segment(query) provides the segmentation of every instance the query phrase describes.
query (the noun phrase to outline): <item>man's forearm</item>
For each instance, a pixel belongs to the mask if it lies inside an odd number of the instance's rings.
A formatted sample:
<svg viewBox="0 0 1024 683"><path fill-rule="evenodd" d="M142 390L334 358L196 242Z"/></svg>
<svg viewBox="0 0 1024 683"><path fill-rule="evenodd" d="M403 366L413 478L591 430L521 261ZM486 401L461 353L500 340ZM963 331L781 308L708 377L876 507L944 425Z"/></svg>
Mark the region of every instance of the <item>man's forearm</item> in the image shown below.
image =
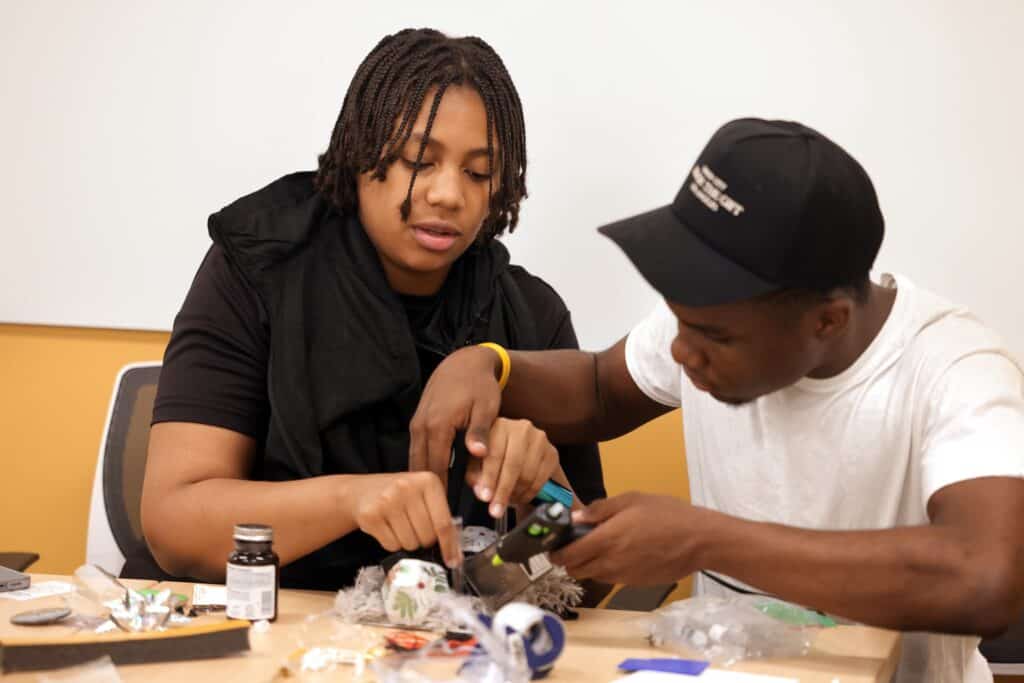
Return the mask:
<svg viewBox="0 0 1024 683"><path fill-rule="evenodd" d="M529 419L547 432L552 442L566 444L604 441L623 435L670 409L645 397L636 386L625 367L624 351L625 341L621 340L611 348L597 353L572 350L554 350L535 352L510 352L512 370L502 396L501 413L507 417Z"/></svg>
<svg viewBox="0 0 1024 683"><path fill-rule="evenodd" d="M600 405L596 388L595 354L574 350L550 350L538 352L510 352L512 367L508 382L502 393L501 414L507 417L529 419L546 432L551 442L567 444L600 441L598 433Z"/></svg>
<svg viewBox="0 0 1024 683"><path fill-rule="evenodd" d="M1012 617L1014 601L995 572L987 571L986 550L950 527L931 526L870 531L816 531L743 520L708 510L708 523L698 549L699 566L708 570L721 572L781 598L869 624L904 630L923 630L986 635L1001 631Z"/></svg>

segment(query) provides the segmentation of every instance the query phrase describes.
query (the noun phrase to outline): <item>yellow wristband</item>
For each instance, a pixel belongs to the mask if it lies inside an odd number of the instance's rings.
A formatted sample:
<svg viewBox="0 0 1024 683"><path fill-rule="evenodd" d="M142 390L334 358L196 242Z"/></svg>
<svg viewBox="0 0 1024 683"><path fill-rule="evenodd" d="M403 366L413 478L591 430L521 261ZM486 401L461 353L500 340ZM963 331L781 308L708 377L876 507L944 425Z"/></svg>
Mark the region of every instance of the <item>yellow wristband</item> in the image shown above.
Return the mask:
<svg viewBox="0 0 1024 683"><path fill-rule="evenodd" d="M506 385L510 375L511 369L511 361L507 350L497 343L489 342L479 343L479 346L491 349L499 355L502 363L502 368L499 380L499 386L502 390Z"/></svg>

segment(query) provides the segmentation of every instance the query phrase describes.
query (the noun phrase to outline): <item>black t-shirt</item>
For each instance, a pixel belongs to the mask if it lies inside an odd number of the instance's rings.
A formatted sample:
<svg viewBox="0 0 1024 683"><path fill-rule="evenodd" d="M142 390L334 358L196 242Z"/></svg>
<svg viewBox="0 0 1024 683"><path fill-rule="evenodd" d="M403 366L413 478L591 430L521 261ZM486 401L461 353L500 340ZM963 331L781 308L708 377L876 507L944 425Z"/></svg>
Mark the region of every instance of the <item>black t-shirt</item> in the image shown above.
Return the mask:
<svg viewBox="0 0 1024 683"><path fill-rule="evenodd" d="M222 249L215 244L207 253L175 322L169 345L166 350L154 407L153 423L176 421L206 424L225 428L253 437L259 445L264 442L270 417L267 382L270 333L257 296L227 259ZM578 344L567 310L548 285L518 268L520 286L530 302L535 319L543 322L537 327L554 331L543 348L577 348ZM605 496L600 461L595 444L559 446L562 466L581 500L588 502ZM414 333L427 322L436 303L435 297L401 297ZM419 355L425 380L441 360L437 355L419 348Z"/></svg>
<svg viewBox="0 0 1024 683"><path fill-rule="evenodd" d="M425 386L427 380L440 363L443 357L427 348L420 340L426 336L425 331L432 319L440 303L440 295L426 296L403 295L399 297L408 319L414 337L417 341L417 353L420 364L422 381Z"/></svg>

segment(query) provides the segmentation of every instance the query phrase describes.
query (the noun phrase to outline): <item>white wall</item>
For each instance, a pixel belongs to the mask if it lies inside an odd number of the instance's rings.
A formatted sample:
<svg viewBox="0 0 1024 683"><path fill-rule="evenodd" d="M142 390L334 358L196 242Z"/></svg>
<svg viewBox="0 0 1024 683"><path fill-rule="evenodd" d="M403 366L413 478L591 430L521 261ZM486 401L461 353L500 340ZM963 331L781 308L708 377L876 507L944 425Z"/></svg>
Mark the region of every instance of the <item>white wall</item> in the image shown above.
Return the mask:
<svg viewBox="0 0 1024 683"><path fill-rule="evenodd" d="M602 223L668 202L711 131L730 118L747 114L798 119L829 134L861 160L875 181L889 228L879 266L897 270L976 309L1024 356L1024 316L1018 314L1024 220L1018 207L1024 155L1022 78L1024 2L1012 0L976 2L385 2L179 2L8 0L0 4L0 321L168 329L207 243L205 216L237 197L291 170L313 167L326 142L354 67L383 34L408 26L430 25L454 34L482 35L502 54L520 90L527 113L530 191L519 232L507 240L516 259L554 284L571 306L582 342L594 348L615 340L654 303L654 296L615 247L593 231Z"/></svg>

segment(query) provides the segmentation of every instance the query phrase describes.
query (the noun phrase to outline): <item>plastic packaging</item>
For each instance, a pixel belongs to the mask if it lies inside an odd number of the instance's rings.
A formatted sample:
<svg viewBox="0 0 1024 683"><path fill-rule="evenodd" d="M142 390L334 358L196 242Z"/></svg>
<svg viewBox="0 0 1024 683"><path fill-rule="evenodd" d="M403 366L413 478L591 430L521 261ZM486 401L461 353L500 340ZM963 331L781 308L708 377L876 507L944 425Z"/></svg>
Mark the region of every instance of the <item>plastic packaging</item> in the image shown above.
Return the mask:
<svg viewBox="0 0 1024 683"><path fill-rule="evenodd" d="M353 680L360 680L364 673L367 660L372 657L372 649L379 640L379 635L359 625L343 622L333 611L306 617L296 637L296 647L282 664L282 671L288 675L302 681L337 680L336 668L348 669Z"/></svg>
<svg viewBox="0 0 1024 683"><path fill-rule="evenodd" d="M154 594L144 595L132 590L126 591L127 598L126 603L113 603L109 618L122 630L128 632L144 632L162 630L167 625L173 609L171 602L172 593L168 588Z"/></svg>
<svg viewBox="0 0 1024 683"><path fill-rule="evenodd" d="M116 602L123 602L127 605L127 589L108 573L93 565L88 564L78 567L75 571L73 577L77 594L84 599L97 610L101 610L107 603Z"/></svg>
<svg viewBox="0 0 1024 683"><path fill-rule="evenodd" d="M74 573L74 592L62 597L65 606L72 611L71 616L61 623L68 627L102 633L119 629L128 632L139 632L154 631L190 623L189 618L175 612L176 608L182 607L187 598L175 594L169 589L159 590L151 589L135 590L128 587L104 570L94 565L82 565Z"/></svg>
<svg viewBox="0 0 1024 683"><path fill-rule="evenodd" d="M462 650L453 650L445 640L440 639L414 652L388 656L374 659L371 665L379 683L526 683L532 678L526 655L520 640L499 638L485 622L480 620L476 614L465 606L465 598L447 594L439 602L440 608L448 613L448 619L462 630L471 633L479 646L468 653Z"/></svg>
<svg viewBox="0 0 1024 683"><path fill-rule="evenodd" d="M745 659L801 656L807 653L819 629L835 625L830 618L799 606L763 596L740 595L727 598L700 596L675 602L656 611L650 624L649 634L653 644L687 655L695 655L719 665L727 665Z"/></svg>

